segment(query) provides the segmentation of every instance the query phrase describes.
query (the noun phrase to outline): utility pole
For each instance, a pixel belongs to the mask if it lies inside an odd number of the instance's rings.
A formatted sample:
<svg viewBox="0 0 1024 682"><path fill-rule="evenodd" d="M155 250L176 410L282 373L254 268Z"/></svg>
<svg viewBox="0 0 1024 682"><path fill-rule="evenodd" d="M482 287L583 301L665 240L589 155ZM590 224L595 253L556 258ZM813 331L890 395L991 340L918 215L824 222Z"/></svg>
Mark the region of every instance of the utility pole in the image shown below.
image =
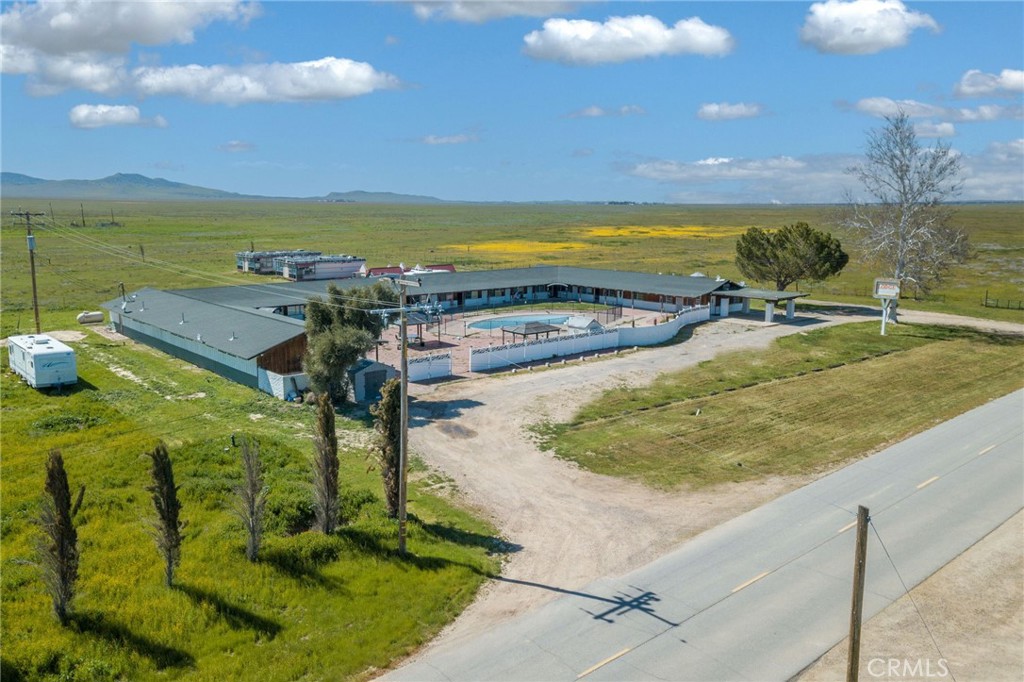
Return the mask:
<svg viewBox="0 0 1024 682"><path fill-rule="evenodd" d="M857 531L850 625L847 682L857 682L859 674L859 662L864 585L865 581L867 530L870 519L868 508L861 505L858 509Z"/></svg>
<svg viewBox="0 0 1024 682"><path fill-rule="evenodd" d="M401 555L406 555L407 497L408 465L408 343L406 314L413 310L428 310L431 306L420 305L414 306L406 306L406 297L407 287L419 287L421 283L419 279L414 280L398 279L397 283L400 291L398 308L375 309L368 312L385 316L399 312L401 333L400 337L401 351L400 380L400 442L399 465L399 507L398 511L399 529L398 551Z"/></svg>
<svg viewBox="0 0 1024 682"><path fill-rule="evenodd" d="M32 233L31 218L35 216L42 216L46 214L42 213L34 213L27 211L11 211L12 215L21 217L25 219L27 231L27 242L29 254L33 305L36 334L41 334L41 329L38 302L34 251L35 253L35 237Z"/></svg>

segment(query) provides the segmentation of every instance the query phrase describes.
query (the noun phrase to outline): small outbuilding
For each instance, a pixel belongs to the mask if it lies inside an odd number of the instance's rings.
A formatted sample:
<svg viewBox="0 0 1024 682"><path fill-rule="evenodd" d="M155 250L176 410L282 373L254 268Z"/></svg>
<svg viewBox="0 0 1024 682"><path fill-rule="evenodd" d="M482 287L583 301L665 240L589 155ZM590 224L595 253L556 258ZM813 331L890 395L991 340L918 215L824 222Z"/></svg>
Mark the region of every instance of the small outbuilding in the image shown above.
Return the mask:
<svg viewBox="0 0 1024 682"><path fill-rule="evenodd" d="M604 328L601 324L594 319L586 316L571 316L564 324L572 333L586 333L600 331Z"/></svg>
<svg viewBox="0 0 1024 682"><path fill-rule="evenodd" d="M353 400L358 403L374 402L379 399L384 383L390 379L398 377L399 373L395 368L385 364L367 359L362 359L349 368L348 372Z"/></svg>

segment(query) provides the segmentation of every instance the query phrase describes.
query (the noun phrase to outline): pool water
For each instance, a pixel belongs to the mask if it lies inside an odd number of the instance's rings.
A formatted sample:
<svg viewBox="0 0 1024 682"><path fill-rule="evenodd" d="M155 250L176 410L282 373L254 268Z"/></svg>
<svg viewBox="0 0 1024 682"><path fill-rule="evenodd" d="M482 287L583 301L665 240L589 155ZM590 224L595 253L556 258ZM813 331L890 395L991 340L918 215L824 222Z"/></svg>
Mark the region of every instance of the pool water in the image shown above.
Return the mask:
<svg viewBox="0 0 1024 682"><path fill-rule="evenodd" d="M531 314L533 315L525 315L502 317L470 323L469 327L475 329L489 330L496 329L503 327L512 327L531 322L541 322L554 325L562 324L569 319L569 315Z"/></svg>

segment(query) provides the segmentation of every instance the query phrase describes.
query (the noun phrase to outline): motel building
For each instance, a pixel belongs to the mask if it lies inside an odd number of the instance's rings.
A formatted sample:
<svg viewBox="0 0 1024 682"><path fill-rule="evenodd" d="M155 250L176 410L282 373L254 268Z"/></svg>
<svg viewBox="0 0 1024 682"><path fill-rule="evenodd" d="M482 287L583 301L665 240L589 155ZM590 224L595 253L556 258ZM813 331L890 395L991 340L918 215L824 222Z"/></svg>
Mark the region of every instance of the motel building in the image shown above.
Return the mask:
<svg viewBox="0 0 1024 682"><path fill-rule="evenodd" d="M516 362L595 349L651 345L671 339L681 326L750 311L750 300L765 300L765 322L776 321L776 306L785 305L785 319L795 317L795 300L806 294L755 289L727 280L700 275L680 276L561 266L536 267L464 272L436 271L404 275L420 284L407 290L408 302L436 305L448 313L548 301L573 301L664 313L670 321L652 328L581 329L565 336L505 344L474 359L472 349L470 367L493 369ZM142 289L104 303L114 331L230 379L286 400L302 394L309 387L301 362L306 349L303 309L312 296L326 297L328 283L353 292L379 281L380 277L359 277L335 280L317 280L173 290ZM410 381L442 377L451 367L450 357L421 358L410 367ZM259 265L242 263L247 271L266 266L264 258ZM381 369L362 368L377 377ZM357 382L371 389L377 382ZM372 397L355 395L356 401Z"/></svg>

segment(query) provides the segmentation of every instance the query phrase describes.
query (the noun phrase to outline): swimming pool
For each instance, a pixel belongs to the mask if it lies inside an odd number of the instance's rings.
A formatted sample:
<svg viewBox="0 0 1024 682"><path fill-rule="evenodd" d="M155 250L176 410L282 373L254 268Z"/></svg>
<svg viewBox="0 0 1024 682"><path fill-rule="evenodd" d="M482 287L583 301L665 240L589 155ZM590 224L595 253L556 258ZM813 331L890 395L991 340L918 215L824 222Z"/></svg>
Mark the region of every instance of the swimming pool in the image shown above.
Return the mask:
<svg viewBox="0 0 1024 682"><path fill-rule="evenodd" d="M503 327L511 327L516 326L530 322L541 322L554 325L562 324L571 317L567 315L533 314L529 315L510 316L486 320L470 323L469 327L475 329L489 330L496 329Z"/></svg>

